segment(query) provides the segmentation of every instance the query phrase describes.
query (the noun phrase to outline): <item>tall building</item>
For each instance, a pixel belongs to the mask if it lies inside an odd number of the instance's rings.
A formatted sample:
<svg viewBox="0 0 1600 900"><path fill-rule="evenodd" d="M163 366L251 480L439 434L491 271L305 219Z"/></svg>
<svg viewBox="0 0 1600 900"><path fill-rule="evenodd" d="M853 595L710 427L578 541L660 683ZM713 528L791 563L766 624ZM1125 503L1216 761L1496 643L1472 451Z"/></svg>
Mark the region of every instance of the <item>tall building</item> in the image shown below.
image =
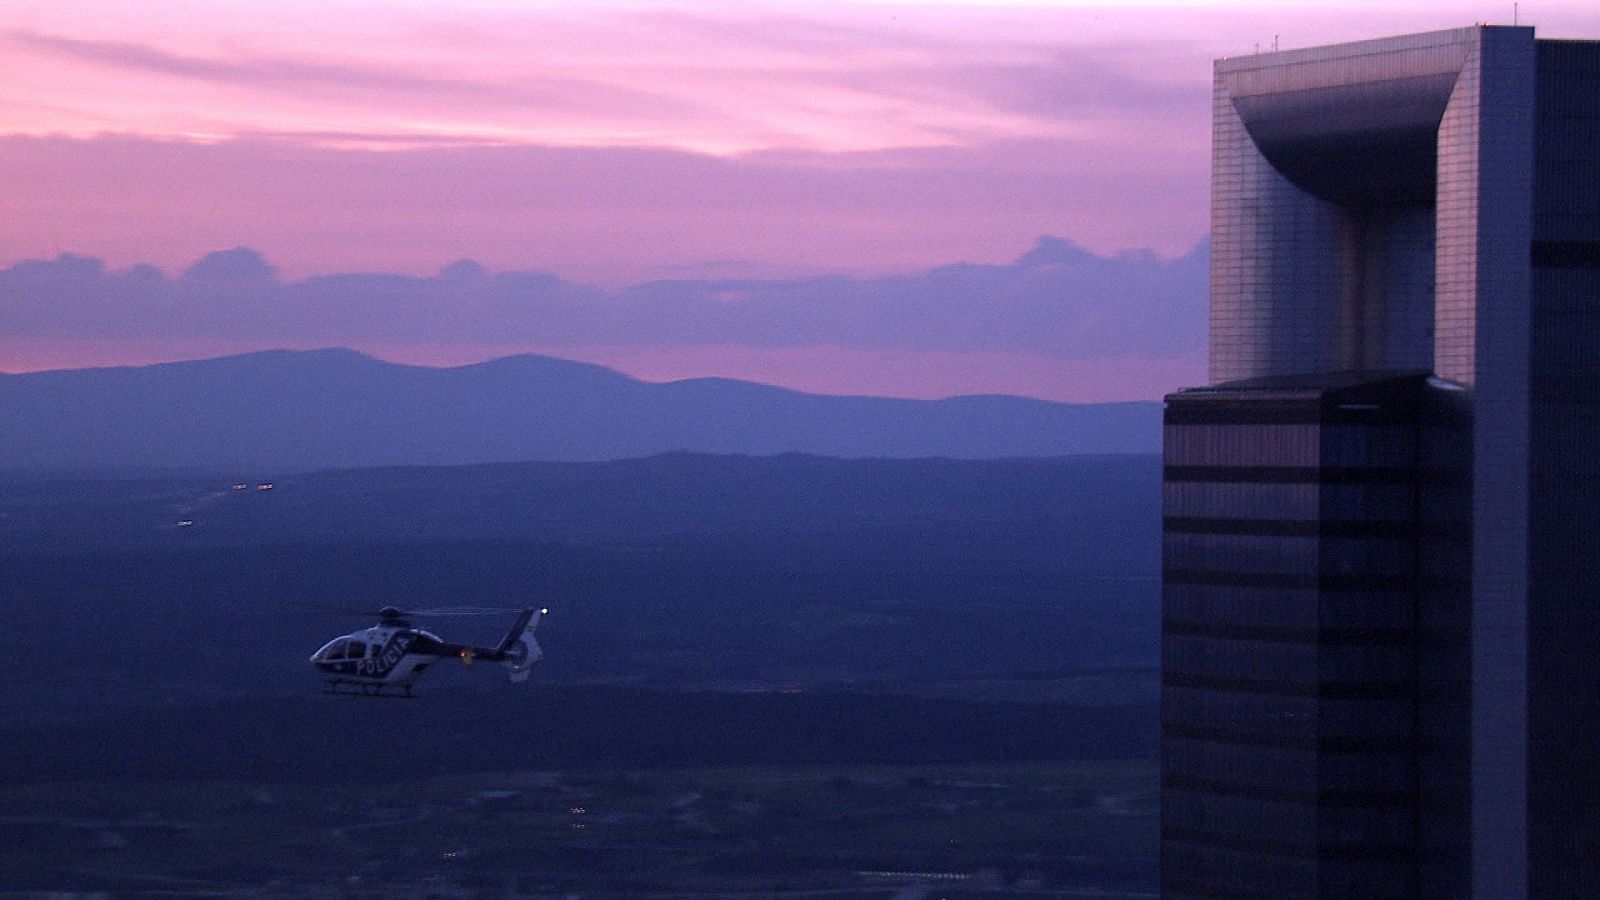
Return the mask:
<svg viewBox="0 0 1600 900"><path fill-rule="evenodd" d="M1215 67L1212 223L1211 386L1169 396L1166 421L1163 648L1163 889L1169 897L1600 897L1600 42L1535 40L1532 28L1476 27L1222 60Z"/></svg>

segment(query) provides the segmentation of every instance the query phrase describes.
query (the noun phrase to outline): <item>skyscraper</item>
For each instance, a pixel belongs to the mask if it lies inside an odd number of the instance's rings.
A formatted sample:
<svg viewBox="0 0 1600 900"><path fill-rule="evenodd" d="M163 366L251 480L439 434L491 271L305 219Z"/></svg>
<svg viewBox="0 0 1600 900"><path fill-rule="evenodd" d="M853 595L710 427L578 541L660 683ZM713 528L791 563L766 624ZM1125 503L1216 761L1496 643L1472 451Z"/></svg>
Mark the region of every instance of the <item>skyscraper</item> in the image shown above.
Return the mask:
<svg viewBox="0 0 1600 900"><path fill-rule="evenodd" d="M1531 28L1475 27L1218 61L1215 68L1212 241L1211 386L1168 397L1163 622L1163 882L1169 896L1600 896L1600 452L1600 316L1600 42L1536 40Z"/></svg>

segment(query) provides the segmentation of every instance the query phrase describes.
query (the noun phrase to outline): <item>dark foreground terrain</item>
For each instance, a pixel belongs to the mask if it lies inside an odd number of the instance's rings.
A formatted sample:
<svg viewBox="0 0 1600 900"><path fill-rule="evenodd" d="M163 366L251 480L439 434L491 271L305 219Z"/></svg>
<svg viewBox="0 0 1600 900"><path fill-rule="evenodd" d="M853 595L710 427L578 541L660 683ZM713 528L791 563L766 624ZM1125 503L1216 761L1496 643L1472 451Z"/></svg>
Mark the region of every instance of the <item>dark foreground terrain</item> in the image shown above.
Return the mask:
<svg viewBox="0 0 1600 900"><path fill-rule="evenodd" d="M174 473L137 477L0 476L0 605L15 673L0 690L0 886L19 890L449 896L704 896L711 892L827 891L804 896L999 896L1017 890L1137 895L1154 885L1154 774L1159 460L1142 456L971 462L672 456L622 462L278 473ZM431 671L413 701L324 697L304 660L324 639L369 624L366 613L383 606L550 606L540 637L548 659L527 685L507 685L492 665ZM491 643L507 622L496 617L426 623L450 637Z"/></svg>
<svg viewBox="0 0 1600 900"><path fill-rule="evenodd" d="M544 770L441 776L374 785L324 786L184 781L145 785L43 784L0 789L0 879L13 889L41 891L66 885L127 895L387 896L778 897L1145 897L1153 865L1155 788L1143 763L1078 761L1025 764L870 766L839 765L590 771Z"/></svg>

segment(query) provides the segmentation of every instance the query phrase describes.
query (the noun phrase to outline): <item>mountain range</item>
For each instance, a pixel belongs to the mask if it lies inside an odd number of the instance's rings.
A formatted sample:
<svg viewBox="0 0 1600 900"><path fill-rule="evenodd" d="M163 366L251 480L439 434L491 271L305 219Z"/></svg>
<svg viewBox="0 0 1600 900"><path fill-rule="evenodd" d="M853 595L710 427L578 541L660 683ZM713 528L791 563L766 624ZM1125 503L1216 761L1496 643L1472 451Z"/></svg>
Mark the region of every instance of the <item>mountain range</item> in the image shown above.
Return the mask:
<svg viewBox="0 0 1600 900"><path fill-rule="evenodd" d="M673 451L761 455L795 452L844 457L929 457L980 458L1158 452L1160 437L1160 403L1067 404L1009 396L971 396L934 400L814 395L755 383L712 378L648 383L601 366L527 354L449 369L393 364L347 349L268 351L213 359L142 366L0 374L0 421L5 421L0 467L36 469L273 467L296 470L406 464L462 464L530 460L578 461L629 458Z"/></svg>

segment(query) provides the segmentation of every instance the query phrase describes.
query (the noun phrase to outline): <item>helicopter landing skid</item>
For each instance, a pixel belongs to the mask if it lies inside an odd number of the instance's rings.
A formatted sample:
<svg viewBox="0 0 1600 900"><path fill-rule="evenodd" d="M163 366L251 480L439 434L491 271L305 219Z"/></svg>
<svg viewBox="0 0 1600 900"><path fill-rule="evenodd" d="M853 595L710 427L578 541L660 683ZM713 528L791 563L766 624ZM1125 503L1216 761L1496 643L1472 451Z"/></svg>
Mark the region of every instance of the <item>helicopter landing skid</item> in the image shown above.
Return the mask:
<svg viewBox="0 0 1600 900"><path fill-rule="evenodd" d="M395 699L410 699L414 698L409 685L394 687L371 683L340 681L331 681L326 683L323 693L327 695L357 697Z"/></svg>

